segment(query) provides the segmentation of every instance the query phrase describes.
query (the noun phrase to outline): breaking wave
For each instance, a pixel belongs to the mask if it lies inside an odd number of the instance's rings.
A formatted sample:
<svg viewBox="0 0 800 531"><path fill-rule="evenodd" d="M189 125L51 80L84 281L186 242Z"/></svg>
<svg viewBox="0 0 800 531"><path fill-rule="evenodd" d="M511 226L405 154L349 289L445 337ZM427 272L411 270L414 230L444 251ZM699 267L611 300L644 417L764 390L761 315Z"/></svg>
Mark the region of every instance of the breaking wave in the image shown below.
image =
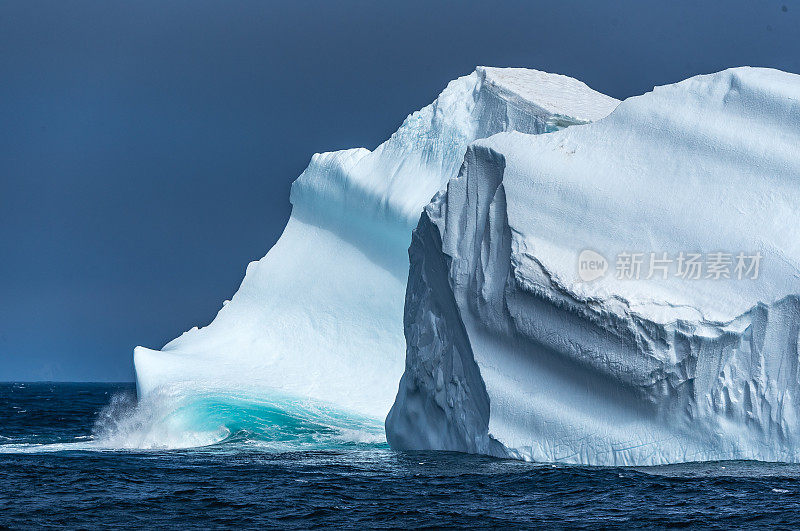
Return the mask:
<svg viewBox="0 0 800 531"><path fill-rule="evenodd" d="M116 393L99 413L90 437L80 437L72 441L49 444L0 444L0 453L28 453L75 450L102 451L127 450L166 450L211 447L227 449L250 449L276 452L332 449L355 446L386 446L383 422L347 413L320 402L288 396L272 390L191 389L178 386L171 386L156 390L139 399L132 393Z"/></svg>

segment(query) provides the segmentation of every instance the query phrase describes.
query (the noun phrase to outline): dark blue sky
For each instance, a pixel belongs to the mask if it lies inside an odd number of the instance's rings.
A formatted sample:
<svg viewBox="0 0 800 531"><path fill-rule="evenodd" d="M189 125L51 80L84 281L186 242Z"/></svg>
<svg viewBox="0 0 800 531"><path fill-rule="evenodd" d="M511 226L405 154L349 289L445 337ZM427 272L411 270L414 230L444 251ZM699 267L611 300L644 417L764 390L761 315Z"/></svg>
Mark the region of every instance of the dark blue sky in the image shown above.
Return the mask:
<svg viewBox="0 0 800 531"><path fill-rule="evenodd" d="M314 152L361 146L373 148L395 130L408 113L429 103L450 79L471 72L475 65L524 66L571 75L618 99L693 75L741 65L771 66L800 73L800 4L785 2L472 2L403 2L401 7L388 2L148 1L60 1L8 0L0 3L0 380L132 380L132 348L138 344L156 348L192 326L206 324L239 286L247 262L260 258L277 239L289 215L288 189Z"/></svg>

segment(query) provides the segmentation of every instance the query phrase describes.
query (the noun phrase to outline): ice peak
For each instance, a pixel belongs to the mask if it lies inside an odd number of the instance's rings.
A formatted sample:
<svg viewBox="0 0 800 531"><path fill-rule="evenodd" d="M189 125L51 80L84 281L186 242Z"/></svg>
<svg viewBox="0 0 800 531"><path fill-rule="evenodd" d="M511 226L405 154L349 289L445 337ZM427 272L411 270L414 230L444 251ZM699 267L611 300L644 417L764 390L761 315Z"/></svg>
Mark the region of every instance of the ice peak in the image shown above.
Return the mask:
<svg viewBox="0 0 800 531"><path fill-rule="evenodd" d="M585 122L594 121L604 117L614 110L619 103L615 98L595 91L579 80L560 74L555 74L533 69L517 68L506 68L480 66L475 69L485 87L496 92L509 102L535 105L548 114L572 117Z"/></svg>
<svg viewBox="0 0 800 531"><path fill-rule="evenodd" d="M515 131L531 134L540 134L575 124L582 124L606 116L620 102L591 89L581 82L566 76L519 68L500 68L478 67L475 72L451 81L433 103L411 114L391 137L372 152L359 151L356 162L353 149L317 157L292 187L293 206L302 208L307 200L318 206L322 201L328 210L335 205L353 215L365 214L372 219L403 221L408 235L417 222L422 208L459 168L468 145L474 141L500 132Z"/></svg>

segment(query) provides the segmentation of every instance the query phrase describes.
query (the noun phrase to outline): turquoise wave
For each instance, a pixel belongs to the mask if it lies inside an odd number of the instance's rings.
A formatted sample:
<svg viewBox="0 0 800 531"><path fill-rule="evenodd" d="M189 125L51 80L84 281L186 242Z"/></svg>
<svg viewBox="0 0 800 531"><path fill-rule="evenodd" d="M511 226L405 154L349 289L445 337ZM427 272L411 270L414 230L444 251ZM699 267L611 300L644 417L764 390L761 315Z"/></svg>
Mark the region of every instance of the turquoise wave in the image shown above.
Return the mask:
<svg viewBox="0 0 800 531"><path fill-rule="evenodd" d="M387 447L382 420L366 417L339 409L329 404L290 396L271 389L224 389L172 386L157 390L138 400L133 393L118 393L112 397L109 404L100 410L91 432L67 440L63 439L44 444L13 440L0 440L0 453L28 453L62 451L164 450L198 448L238 451L245 449L279 452L335 449L358 446L376 448Z"/></svg>
<svg viewBox="0 0 800 531"><path fill-rule="evenodd" d="M169 388L155 391L134 404L130 396L115 396L107 408L102 411L94 430L94 442L101 446L111 448L182 448L217 445L246 445L284 451L295 449L323 449L357 445L386 445L383 420L370 418L340 410L328 404L282 394L274 390L187 389Z"/></svg>

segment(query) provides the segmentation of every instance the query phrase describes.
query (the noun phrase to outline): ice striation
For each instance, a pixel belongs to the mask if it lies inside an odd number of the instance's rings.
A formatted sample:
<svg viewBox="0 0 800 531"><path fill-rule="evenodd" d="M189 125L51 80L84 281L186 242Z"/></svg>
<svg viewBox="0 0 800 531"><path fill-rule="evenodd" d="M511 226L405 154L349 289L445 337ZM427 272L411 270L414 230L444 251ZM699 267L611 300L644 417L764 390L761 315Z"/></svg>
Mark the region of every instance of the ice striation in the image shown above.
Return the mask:
<svg viewBox="0 0 800 531"><path fill-rule="evenodd" d="M510 131L471 144L458 175L426 208L413 235L404 316L407 357L399 392L386 422L387 439L394 448L456 450L540 461L608 465L646 465L718 459L800 460L800 158L800 76L768 69L740 68L692 78L622 102L606 119L540 136ZM673 258L689 253L733 255L729 278L718 278L705 269L699 279L681 278L674 263L667 274L633 276L615 268L623 254L643 253L645 267L652 253ZM585 249L608 260L607 274L587 283L578 274L578 257ZM734 269L737 254L761 255L759 272L739 279Z"/></svg>
<svg viewBox="0 0 800 531"><path fill-rule="evenodd" d="M595 92L579 81L563 76L522 69L478 68L474 73L451 82L434 103L409 116L393 136L373 151L361 148L314 155L308 167L294 183L291 191L292 215L281 237L264 258L249 265L239 291L226 303L210 325L188 331L158 351L137 346L134 357L139 397L175 394L168 389L201 389L207 402L209 393L252 397L279 396L295 405L304 400L382 423L393 402L404 367L403 303L408 271L408 246L423 207L458 171L470 142L507 130L533 134L544 133L602 118L614 109L619 101Z"/></svg>

